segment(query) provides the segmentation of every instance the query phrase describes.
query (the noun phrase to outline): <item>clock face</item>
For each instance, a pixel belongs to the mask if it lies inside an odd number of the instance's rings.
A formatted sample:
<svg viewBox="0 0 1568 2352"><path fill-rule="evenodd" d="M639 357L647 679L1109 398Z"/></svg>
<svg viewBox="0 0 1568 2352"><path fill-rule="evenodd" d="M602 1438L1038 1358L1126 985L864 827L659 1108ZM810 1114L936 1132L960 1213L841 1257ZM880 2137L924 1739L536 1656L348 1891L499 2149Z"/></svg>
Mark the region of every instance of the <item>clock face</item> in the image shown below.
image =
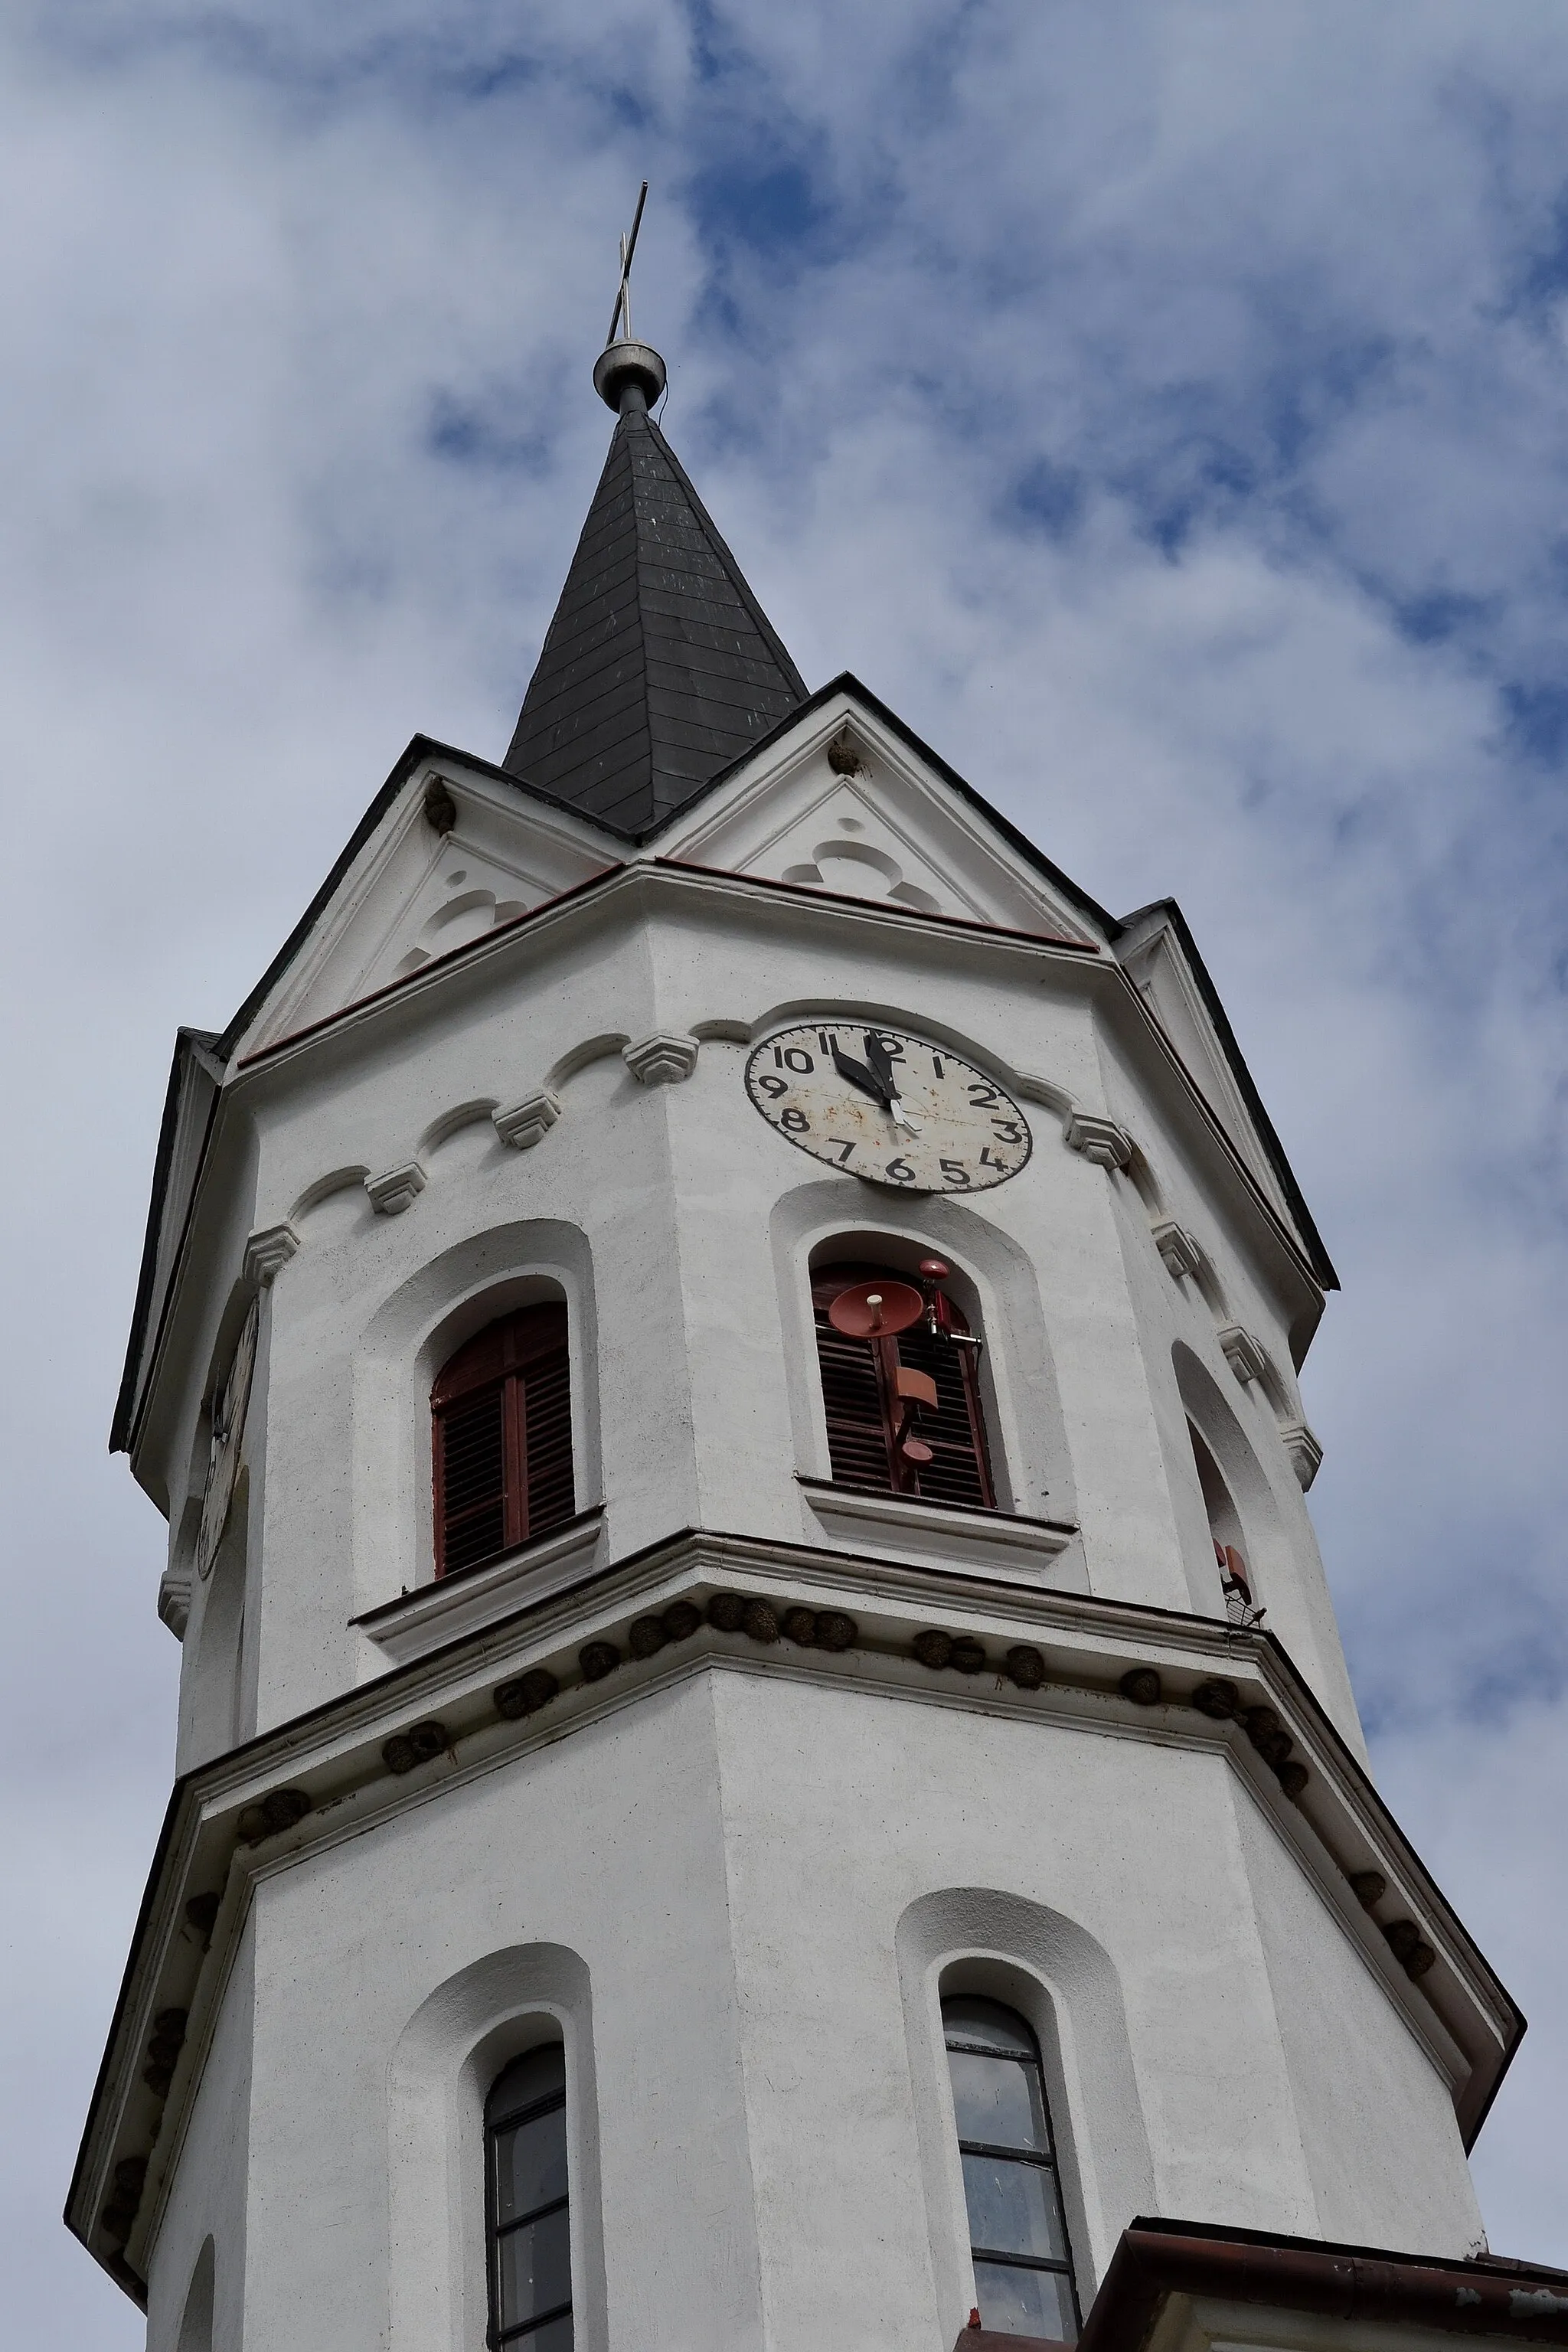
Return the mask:
<svg viewBox="0 0 1568 2352"><path fill-rule="evenodd" d="M991 1188L1019 1172L1030 1157L1033 1138L1022 1109L995 1081L949 1050L891 1030L868 1030L864 1024L827 1021L784 1030L754 1048L746 1066L746 1089L757 1111L786 1139L832 1167L892 1189L959 1193Z"/></svg>

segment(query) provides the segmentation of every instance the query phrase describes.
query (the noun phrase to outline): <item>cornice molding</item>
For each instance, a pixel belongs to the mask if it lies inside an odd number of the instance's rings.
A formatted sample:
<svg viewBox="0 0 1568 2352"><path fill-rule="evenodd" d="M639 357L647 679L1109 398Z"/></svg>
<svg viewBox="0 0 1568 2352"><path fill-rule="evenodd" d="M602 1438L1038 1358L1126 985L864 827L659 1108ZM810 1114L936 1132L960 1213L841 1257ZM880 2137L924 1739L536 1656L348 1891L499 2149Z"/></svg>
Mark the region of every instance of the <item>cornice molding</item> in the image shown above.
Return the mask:
<svg viewBox="0 0 1568 2352"><path fill-rule="evenodd" d="M1468 2143L1523 2031L1523 2020L1275 1638L1223 1622L995 1577L728 1534L686 1530L521 1608L249 1742L177 1783L160 1843L68 2204L68 2225L132 2294L142 2280L255 1880L495 1769L680 1678L711 1669L784 1674L899 1699L1219 1753L1239 1777L1451 2088ZM164 2057L149 2054L158 2024L179 2014L183 2042ZM134 2211L116 2184L136 2178ZM1403 1965L1384 1931L1409 1948Z"/></svg>

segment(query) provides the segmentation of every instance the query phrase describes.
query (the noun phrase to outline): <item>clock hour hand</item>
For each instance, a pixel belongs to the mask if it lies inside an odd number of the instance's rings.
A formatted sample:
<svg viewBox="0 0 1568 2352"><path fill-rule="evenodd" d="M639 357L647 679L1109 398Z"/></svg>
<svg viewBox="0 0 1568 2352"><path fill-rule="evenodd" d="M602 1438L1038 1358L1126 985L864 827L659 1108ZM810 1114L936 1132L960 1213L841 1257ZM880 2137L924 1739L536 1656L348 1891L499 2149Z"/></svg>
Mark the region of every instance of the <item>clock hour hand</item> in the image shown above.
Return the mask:
<svg viewBox="0 0 1568 2352"><path fill-rule="evenodd" d="M832 1059L838 1073L852 1085L885 1108L890 1108L892 1097L889 1087L868 1066L844 1053L835 1039L831 1047Z"/></svg>

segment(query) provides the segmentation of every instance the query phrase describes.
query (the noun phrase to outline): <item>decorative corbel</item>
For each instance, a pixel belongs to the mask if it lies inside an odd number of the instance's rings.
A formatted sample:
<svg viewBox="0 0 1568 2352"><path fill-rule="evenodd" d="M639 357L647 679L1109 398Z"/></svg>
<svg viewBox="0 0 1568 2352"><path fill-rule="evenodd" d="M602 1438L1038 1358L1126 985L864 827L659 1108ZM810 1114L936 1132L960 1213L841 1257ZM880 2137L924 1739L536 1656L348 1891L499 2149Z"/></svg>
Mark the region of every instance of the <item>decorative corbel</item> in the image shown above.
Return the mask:
<svg viewBox="0 0 1568 2352"><path fill-rule="evenodd" d="M1196 1242L1187 1231L1173 1221L1167 1220L1153 1225L1152 1232L1159 1254L1173 1280L1196 1276L1202 1263L1202 1254Z"/></svg>
<svg viewBox="0 0 1568 2352"><path fill-rule="evenodd" d="M1304 1420L1297 1420L1280 1424L1280 1435L1297 1478L1303 1491L1310 1490L1321 1462L1323 1450L1321 1443Z"/></svg>
<svg viewBox="0 0 1568 2352"><path fill-rule="evenodd" d="M651 1087L680 1082L689 1077L695 1067L699 1052L699 1040L689 1034L657 1032L623 1048L623 1060L641 1085Z"/></svg>
<svg viewBox="0 0 1568 2352"><path fill-rule="evenodd" d="M1064 1122L1064 1139L1068 1147L1090 1161L1110 1171L1126 1167L1131 1157L1133 1148L1131 1137L1118 1122L1098 1115L1073 1110Z"/></svg>
<svg viewBox="0 0 1568 2352"><path fill-rule="evenodd" d="M546 1087L531 1092L511 1107L497 1109L491 1116L496 1131L502 1142L519 1150L534 1148L561 1117L562 1106L558 1097Z"/></svg>
<svg viewBox="0 0 1568 2352"><path fill-rule="evenodd" d="M1262 1379L1268 1369L1268 1361L1260 1344L1243 1326L1232 1324L1222 1328L1218 1334L1219 1343L1237 1381L1244 1385Z"/></svg>
<svg viewBox="0 0 1568 2352"><path fill-rule="evenodd" d="M300 1236L290 1223L286 1220L268 1227L256 1230L247 1237L243 1258L243 1276L256 1290L269 1287L278 1274L298 1251L300 1245Z"/></svg>
<svg viewBox="0 0 1568 2352"><path fill-rule="evenodd" d="M364 1188L377 1214L399 1215L406 1211L426 1187L427 1181L426 1171L417 1159L377 1175L364 1178Z"/></svg>

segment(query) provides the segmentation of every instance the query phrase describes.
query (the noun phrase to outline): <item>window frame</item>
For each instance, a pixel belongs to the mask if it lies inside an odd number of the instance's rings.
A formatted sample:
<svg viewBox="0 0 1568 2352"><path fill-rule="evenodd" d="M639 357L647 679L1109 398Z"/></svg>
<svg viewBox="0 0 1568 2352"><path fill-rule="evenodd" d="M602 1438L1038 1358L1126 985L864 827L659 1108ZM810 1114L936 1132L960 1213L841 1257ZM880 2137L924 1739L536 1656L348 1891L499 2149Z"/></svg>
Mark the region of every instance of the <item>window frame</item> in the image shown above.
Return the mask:
<svg viewBox="0 0 1568 2352"><path fill-rule="evenodd" d="M569 1523L577 1514L571 1311L563 1299L545 1298L503 1310L469 1334L436 1370L429 1388L433 1570L436 1580L484 1568ZM454 1518L447 1503L447 1428L457 1412L493 1389L500 1396L501 1482L499 1495L468 1507L468 1517L499 1506L501 1515L501 1541L471 1559L447 1560ZM549 1366L553 1410L564 1423L564 1459L556 1463L556 1479L564 1475L568 1507L551 1511L537 1523L528 1436L530 1368ZM496 1363L465 1372L460 1367L488 1341L495 1352Z"/></svg>
<svg viewBox="0 0 1568 2352"><path fill-rule="evenodd" d="M505 2352L511 2347L526 2348L531 2336L564 2317L572 2321L573 2343L576 2343L576 2296L572 2274L574 2252L572 2160L564 2041L538 2042L508 2062L495 2078L486 2096L482 2118L485 2169L484 2245L487 2304L485 2343L489 2352ZM532 2223L562 2210L567 2217L569 2299L508 2328L502 2328L501 2251L507 2240ZM562 2117L562 2152L568 2179L563 2194L502 2223L499 2218L500 2189L497 2146L502 2134L517 2126L558 2112ZM492 2108L509 2074L544 2049L561 2052L562 2086L492 2114Z"/></svg>
<svg viewBox="0 0 1568 2352"><path fill-rule="evenodd" d="M1082 2332L1083 2320L1061 2163L1038 2037L1030 2021L1011 2004L989 1993L953 1990L939 1995L942 2047L951 2097L952 2094L951 2058L953 2053L1005 2058L1032 2071L1045 2141L1043 2151L965 2139L959 2128L956 2096L952 2096L953 2139L958 2151L964 2214L964 2239L975 2281L977 2308L980 2268L988 2264L1049 2273L1064 2280L1075 2327L1071 2338L1016 2338L1020 2342L1077 2342ZM971 2155L1030 2166L1049 2176L1057 2222L1065 2253L1060 2259L976 2245L962 2159ZM1027 2056L1016 2050L999 2050L949 2026L948 2009L963 2001L983 2001L1010 2021L1026 2045Z"/></svg>

